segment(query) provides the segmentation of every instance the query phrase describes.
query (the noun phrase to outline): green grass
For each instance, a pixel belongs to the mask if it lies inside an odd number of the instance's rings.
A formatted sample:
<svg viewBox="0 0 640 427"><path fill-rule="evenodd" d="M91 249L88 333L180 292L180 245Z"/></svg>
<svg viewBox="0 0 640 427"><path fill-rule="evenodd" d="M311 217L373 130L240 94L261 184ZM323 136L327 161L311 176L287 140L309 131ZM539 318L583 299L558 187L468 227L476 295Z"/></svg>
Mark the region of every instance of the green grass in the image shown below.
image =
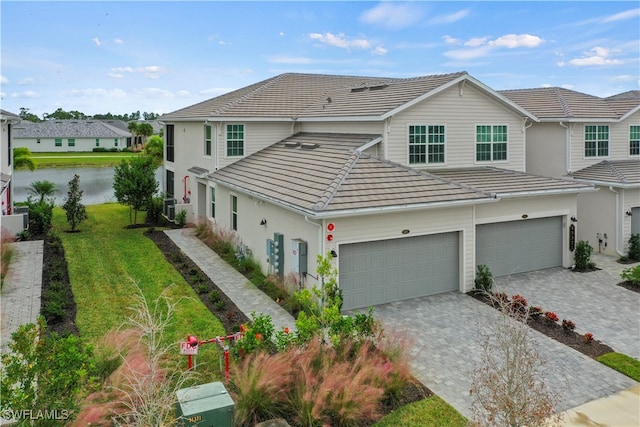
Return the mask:
<svg viewBox="0 0 640 427"><path fill-rule="evenodd" d="M375 424L374 427L416 427L423 426L456 427L463 427L467 425L467 420L451 406L435 395L428 398L410 404L402 407L389 414Z"/></svg>
<svg viewBox="0 0 640 427"><path fill-rule="evenodd" d="M627 376L637 381L640 381L640 361L624 354L613 352L611 352L597 358L598 361Z"/></svg>
<svg viewBox="0 0 640 427"><path fill-rule="evenodd" d="M31 158L38 168L82 167L104 167L117 166L123 159L127 159L140 155L140 153L128 152L41 152L37 153L32 153Z"/></svg>
<svg viewBox="0 0 640 427"><path fill-rule="evenodd" d="M203 339L224 335L225 331L219 320L204 306L190 286L165 258L153 242L143 235L145 228L125 229L128 224L128 207L117 204L87 205L88 220L80 224L78 233L66 233L69 228L62 210L57 207L54 212L54 227L62 240L68 264L70 278L77 306L76 322L82 338L93 344L109 330L121 326L127 317L134 297L137 293L134 283L138 283L147 301L151 302L163 292L173 301L179 301L172 326L166 333L167 342L184 341L188 333Z"/></svg>

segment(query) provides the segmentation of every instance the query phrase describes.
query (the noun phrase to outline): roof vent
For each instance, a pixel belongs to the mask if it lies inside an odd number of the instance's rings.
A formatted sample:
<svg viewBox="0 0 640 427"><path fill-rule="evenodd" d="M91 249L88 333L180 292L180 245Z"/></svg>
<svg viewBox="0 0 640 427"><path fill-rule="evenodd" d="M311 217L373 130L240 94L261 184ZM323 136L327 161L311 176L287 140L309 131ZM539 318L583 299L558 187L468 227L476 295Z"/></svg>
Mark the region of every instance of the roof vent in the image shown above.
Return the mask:
<svg viewBox="0 0 640 427"><path fill-rule="evenodd" d="M287 142L285 142L285 148L294 148L299 146L300 144L299 142L291 141Z"/></svg>
<svg viewBox="0 0 640 427"><path fill-rule="evenodd" d="M367 88L366 86L362 86L364 87L360 87L352 88L351 90L352 94L354 92L362 92L368 89Z"/></svg>
<svg viewBox="0 0 640 427"><path fill-rule="evenodd" d="M304 142L299 146L303 149L307 149L309 150L314 149L318 147L318 144L316 143L312 143Z"/></svg>
<svg viewBox="0 0 640 427"><path fill-rule="evenodd" d="M369 89L372 91L376 90L380 90L385 88L389 86L387 84L383 84L381 85L371 86Z"/></svg>

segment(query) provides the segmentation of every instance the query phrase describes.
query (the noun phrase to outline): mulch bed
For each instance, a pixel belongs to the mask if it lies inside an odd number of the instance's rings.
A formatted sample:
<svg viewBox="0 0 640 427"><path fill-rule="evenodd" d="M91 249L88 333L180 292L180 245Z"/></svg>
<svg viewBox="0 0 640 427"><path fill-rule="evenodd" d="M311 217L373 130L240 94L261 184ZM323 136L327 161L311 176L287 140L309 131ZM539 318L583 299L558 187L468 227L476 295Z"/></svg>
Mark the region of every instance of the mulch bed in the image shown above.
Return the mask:
<svg viewBox="0 0 640 427"><path fill-rule="evenodd" d="M565 330L559 322L550 322L543 316L530 316L527 323L530 327L543 334L553 339L574 349L591 358L596 359L603 355L614 351L611 347L595 339L590 342L586 342L583 335L571 330ZM471 291L468 295L488 305L497 309L488 296Z"/></svg>
<svg viewBox="0 0 640 427"><path fill-rule="evenodd" d="M634 292L639 293L640 293L640 286L636 285L629 281L624 281L617 284L619 286L627 289Z"/></svg>

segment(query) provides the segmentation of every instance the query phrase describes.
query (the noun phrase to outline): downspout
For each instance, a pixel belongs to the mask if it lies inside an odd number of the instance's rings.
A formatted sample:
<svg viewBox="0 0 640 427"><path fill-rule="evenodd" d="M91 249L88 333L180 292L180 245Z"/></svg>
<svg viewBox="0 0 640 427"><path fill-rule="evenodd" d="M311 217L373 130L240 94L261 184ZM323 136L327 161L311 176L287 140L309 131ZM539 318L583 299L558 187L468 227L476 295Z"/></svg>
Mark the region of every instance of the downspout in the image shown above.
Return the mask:
<svg viewBox="0 0 640 427"><path fill-rule="evenodd" d="M527 155L526 157L527 149L527 143L526 130L532 126L533 124L532 122L527 125L528 118L524 116L523 121L523 126L522 133L523 131L524 151L524 172L527 172Z"/></svg>
<svg viewBox="0 0 640 427"><path fill-rule="evenodd" d="M619 246L622 241L622 227L620 221L620 211L621 213L620 205L621 199L619 191L614 190L612 186L609 186L609 190L616 194L616 211L615 215L616 221L615 220L616 232L616 242L615 247L616 253L620 256L625 256L626 254L621 250Z"/></svg>
<svg viewBox="0 0 640 427"><path fill-rule="evenodd" d="M322 225L310 220L309 219L307 215L305 215L304 218L305 222L306 222L315 226L318 228L318 254L322 255L324 254L323 247L324 241L323 243L322 234L322 230L323 226Z"/></svg>
<svg viewBox="0 0 640 427"><path fill-rule="evenodd" d="M562 122L558 122L560 126L566 129L565 136L565 154L566 158L565 162L566 171L569 175L572 173L571 168L571 142L570 129L570 125L566 125Z"/></svg>

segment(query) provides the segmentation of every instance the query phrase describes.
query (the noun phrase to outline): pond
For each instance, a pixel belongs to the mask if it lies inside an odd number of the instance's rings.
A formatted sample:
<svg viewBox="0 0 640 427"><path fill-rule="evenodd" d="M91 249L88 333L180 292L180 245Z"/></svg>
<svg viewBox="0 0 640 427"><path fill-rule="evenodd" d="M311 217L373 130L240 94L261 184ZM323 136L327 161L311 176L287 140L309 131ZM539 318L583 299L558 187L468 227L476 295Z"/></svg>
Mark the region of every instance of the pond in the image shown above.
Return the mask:
<svg viewBox="0 0 640 427"><path fill-rule="evenodd" d="M13 178L14 202L26 201L29 194L28 188L33 182L46 180L55 184L57 191L55 197L57 206L63 204L68 190L68 184L76 172L80 177L80 187L83 192L82 203L85 205L100 204L112 202L116 202L113 189L114 167L102 167L98 168L60 168L38 169L34 171L14 171ZM156 172L156 179L160 189L162 188L163 168L159 168Z"/></svg>

